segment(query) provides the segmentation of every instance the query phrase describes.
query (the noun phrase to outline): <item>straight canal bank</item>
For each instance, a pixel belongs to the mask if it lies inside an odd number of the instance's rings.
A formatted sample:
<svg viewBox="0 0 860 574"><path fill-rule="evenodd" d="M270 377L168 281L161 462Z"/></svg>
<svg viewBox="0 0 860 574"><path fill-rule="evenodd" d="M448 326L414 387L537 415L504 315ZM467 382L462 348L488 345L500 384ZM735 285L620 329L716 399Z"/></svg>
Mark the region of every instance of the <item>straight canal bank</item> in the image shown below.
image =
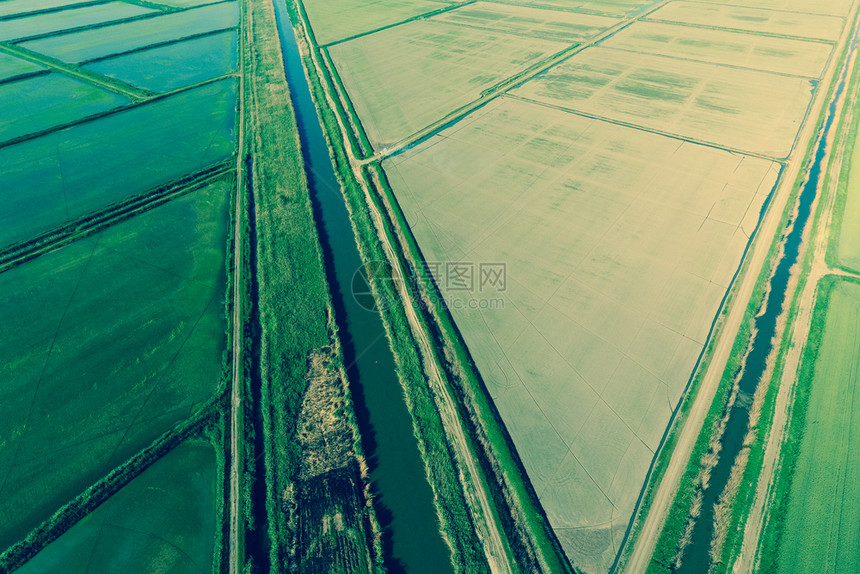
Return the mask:
<svg viewBox="0 0 860 574"><path fill-rule="evenodd" d="M365 299L352 294L353 279L362 265L350 219L330 157L328 148L305 75L296 39L284 0L273 0L288 84L299 130L303 157L329 284L364 450L368 460L377 513L382 526L385 564L390 573L400 572L438 574L452 573L451 553L441 534L433 496L413 431L413 425L396 372L394 359L379 312L369 309Z"/></svg>
<svg viewBox="0 0 860 574"><path fill-rule="evenodd" d="M748 431L753 398L760 384L769 384L765 377L768 358L774 349L774 339L780 318L784 313L787 292L791 278L791 271L799 259L802 242L812 214L812 209L821 186L822 170L828 156L828 141L834 127L837 111L847 85L860 30L856 23L850 46L845 58L837 86L830 101L824 123L817 135L814 152L796 203L796 213L781 232L783 237L781 256L768 283L764 307L755 319L755 326L744 369L739 378L737 398L730 410L716 465L712 469L707 487L704 491L700 512L689 543L683 551L680 567L674 570L680 574L700 574L708 571L711 564L711 544L715 530L715 507L727 486L733 466L742 448Z"/></svg>

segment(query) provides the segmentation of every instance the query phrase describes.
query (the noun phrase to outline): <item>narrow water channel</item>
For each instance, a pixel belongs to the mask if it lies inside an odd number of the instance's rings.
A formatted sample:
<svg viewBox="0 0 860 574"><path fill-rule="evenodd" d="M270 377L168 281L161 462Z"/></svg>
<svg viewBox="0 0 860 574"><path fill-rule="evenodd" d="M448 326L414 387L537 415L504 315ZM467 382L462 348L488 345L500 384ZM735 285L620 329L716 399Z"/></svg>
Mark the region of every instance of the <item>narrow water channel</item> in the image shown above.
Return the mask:
<svg viewBox="0 0 860 574"><path fill-rule="evenodd" d="M298 124L303 156L337 322L365 452L368 458L377 511L384 530L383 544L387 569L392 574L400 572L438 574L453 573L450 550L441 535L431 490L413 431L412 419L407 409L380 315L363 307L350 292L353 276L362 264L346 207L334 171L319 119L304 72L295 37L284 0L273 0L276 14L287 79Z"/></svg>
<svg viewBox="0 0 860 574"><path fill-rule="evenodd" d="M701 574L707 572L711 563L710 549L714 531L714 516L715 504L727 485L732 468L748 430L750 411L754 395L760 382L769 383L763 379L767 364L767 359L773 349L773 341L778 319L783 311L792 266L797 262L804 232L810 219L811 209L819 189L823 165L827 156L827 140L834 126L836 110L846 86L851 59L856 48L859 27L854 33L837 86L829 105L825 121L817 136L815 151L806 178L798 198L796 217L788 222L783 232L785 236L783 253L769 282L769 294L764 311L755 318L755 333L744 371L739 381L738 397L730 412L717 464L712 471L708 487L704 492L700 515L695 525L690 543L685 549L680 567L675 571L681 574Z"/></svg>

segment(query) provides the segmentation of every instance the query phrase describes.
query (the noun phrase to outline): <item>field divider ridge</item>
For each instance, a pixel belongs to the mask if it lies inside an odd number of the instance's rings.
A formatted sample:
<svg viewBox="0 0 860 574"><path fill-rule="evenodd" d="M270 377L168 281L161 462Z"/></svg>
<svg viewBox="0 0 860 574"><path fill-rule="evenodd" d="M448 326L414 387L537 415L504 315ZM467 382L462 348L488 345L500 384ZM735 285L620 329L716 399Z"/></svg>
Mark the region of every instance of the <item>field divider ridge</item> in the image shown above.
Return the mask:
<svg viewBox="0 0 860 574"><path fill-rule="evenodd" d="M114 93L125 96L135 102L153 97L153 92L137 88L127 83L100 75L73 64L68 64L54 58L41 54L20 46L16 46L6 42L0 42L0 52L40 65L54 71Z"/></svg>

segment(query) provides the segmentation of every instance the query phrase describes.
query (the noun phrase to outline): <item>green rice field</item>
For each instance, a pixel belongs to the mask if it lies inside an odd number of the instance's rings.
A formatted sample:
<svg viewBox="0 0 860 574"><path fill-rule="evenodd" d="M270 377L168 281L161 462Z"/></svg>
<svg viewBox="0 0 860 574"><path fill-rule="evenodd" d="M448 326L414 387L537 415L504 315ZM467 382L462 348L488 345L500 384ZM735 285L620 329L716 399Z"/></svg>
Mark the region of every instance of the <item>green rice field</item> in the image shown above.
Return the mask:
<svg viewBox="0 0 860 574"><path fill-rule="evenodd" d="M0 570L19 566L47 541L54 541L20 572L211 572L222 560L224 484L223 418L211 404L225 388L227 262L235 177L226 169L237 148L239 3L168 0L163 2L46 0L0 1L0 227L0 552ZM210 438L180 441L202 427ZM100 505L102 495L126 484Z"/></svg>
<svg viewBox="0 0 860 574"><path fill-rule="evenodd" d="M17 16L48 10L59 8L70 8L82 4L89 4L93 0L4 0L0 5L0 17Z"/></svg>
<svg viewBox="0 0 860 574"><path fill-rule="evenodd" d="M145 7L127 4L122 2L111 2L106 4L102 4L23 18L0 21L0 41L16 40L83 27L149 14L157 13L156 11Z"/></svg>
<svg viewBox="0 0 860 574"><path fill-rule="evenodd" d="M803 428L797 430L799 453L794 464L784 513L771 519L782 523L783 532L776 550L776 567L771 571L781 573L808 572L833 573L856 572L860 566L860 532L856 525L856 518L860 513L860 491L856 477L860 469L860 458L854 446L860 438L860 395L857 391L860 377L860 284L853 281L834 280L824 295L827 304L819 307L821 318L810 337L810 344L816 351L805 356L799 384L804 387L805 417Z"/></svg>
<svg viewBox="0 0 860 574"><path fill-rule="evenodd" d="M236 83L232 80L224 80L16 145L0 149L0 163L8 167L0 173L0 188L7 195L0 209L0 245L21 241L70 220L186 174L223 161L233 153L233 132Z"/></svg>
<svg viewBox="0 0 860 574"><path fill-rule="evenodd" d="M214 392L220 376L225 324L222 305L229 183L219 182L81 241L0 274L0 314L5 318L0 340L0 409L0 525L0 547L23 537L63 503L187 416Z"/></svg>
<svg viewBox="0 0 860 574"><path fill-rule="evenodd" d="M6 54L0 53L0 82L5 82L27 75L37 73L45 69L37 64Z"/></svg>
<svg viewBox="0 0 860 574"><path fill-rule="evenodd" d="M210 572L213 555L213 536L216 526L216 460L211 444L198 440L191 440L178 446L65 533L17 571L21 574L41 574L47 572L78 574L97 572L105 574L140 572L152 574Z"/></svg>
<svg viewBox="0 0 860 574"><path fill-rule="evenodd" d="M25 42L21 44L25 48L70 63L82 63L117 54L147 47L153 44L172 41L191 36L234 27L238 24L238 8L236 2L225 2L190 10L163 15L153 18L124 23L63 35Z"/></svg>
<svg viewBox="0 0 860 574"><path fill-rule="evenodd" d="M234 30L173 43L158 47L102 60L86 65L85 69L155 92L164 92L232 73L236 70L237 60L237 37Z"/></svg>
<svg viewBox="0 0 860 574"><path fill-rule="evenodd" d="M13 82L0 84L0 144L30 134L36 133L54 126L73 122L95 114L118 108L131 102L128 98L90 85L59 74L48 74Z"/></svg>

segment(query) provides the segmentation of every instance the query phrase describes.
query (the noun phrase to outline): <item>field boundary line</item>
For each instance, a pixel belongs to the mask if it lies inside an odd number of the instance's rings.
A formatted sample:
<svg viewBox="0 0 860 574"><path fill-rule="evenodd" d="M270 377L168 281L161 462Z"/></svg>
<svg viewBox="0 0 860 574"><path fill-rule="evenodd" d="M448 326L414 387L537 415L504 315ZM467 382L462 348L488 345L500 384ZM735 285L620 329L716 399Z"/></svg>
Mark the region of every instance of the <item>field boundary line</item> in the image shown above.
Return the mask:
<svg viewBox="0 0 860 574"><path fill-rule="evenodd" d="M117 19L98 22L68 28L33 34L28 36L21 36L6 40L4 42L15 45L26 42L51 38L54 37L84 32L91 30L96 30L116 25L124 24L143 20L147 20L165 15L164 11L157 11ZM143 7L149 7L142 4L128 3L131 5L137 5Z"/></svg>
<svg viewBox="0 0 860 574"><path fill-rule="evenodd" d="M185 86L180 87L170 91L154 95L145 99L130 103L113 109L100 112L79 119L49 127L29 134L25 134L5 141L0 142L0 149L16 145L31 140L46 136L59 131L79 125L86 124L106 117L136 109L151 103L158 102L183 93L189 91L230 78L238 78L239 72L231 72L227 74Z"/></svg>

